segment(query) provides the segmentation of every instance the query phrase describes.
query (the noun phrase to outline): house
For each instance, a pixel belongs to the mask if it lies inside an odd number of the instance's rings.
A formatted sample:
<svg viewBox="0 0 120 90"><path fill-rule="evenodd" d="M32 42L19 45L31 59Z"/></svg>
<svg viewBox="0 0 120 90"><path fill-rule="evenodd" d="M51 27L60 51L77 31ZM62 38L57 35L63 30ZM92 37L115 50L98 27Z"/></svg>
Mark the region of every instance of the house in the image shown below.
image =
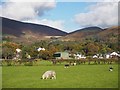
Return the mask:
<svg viewBox="0 0 120 90"><path fill-rule="evenodd" d="M105 58L107 59L111 58L120 57L120 54L119 54L115 52L111 52L113 53L105 54Z"/></svg>
<svg viewBox="0 0 120 90"><path fill-rule="evenodd" d="M98 56L96 55L94 55L93 58L98 58Z"/></svg>
<svg viewBox="0 0 120 90"><path fill-rule="evenodd" d="M45 51L45 48L43 48L39 47L37 50L38 52L41 51Z"/></svg>
<svg viewBox="0 0 120 90"><path fill-rule="evenodd" d="M67 52L56 52L56 54L55 52L53 56L57 59L71 59L70 56L71 55Z"/></svg>
<svg viewBox="0 0 120 90"><path fill-rule="evenodd" d="M92 58L96 58L103 59L104 58L102 54L95 54L97 55L93 55Z"/></svg>
<svg viewBox="0 0 120 90"><path fill-rule="evenodd" d="M113 52L109 55L114 56L118 56L118 54L119 53Z"/></svg>
<svg viewBox="0 0 120 90"><path fill-rule="evenodd" d="M112 52L110 55L112 58L117 57L119 57L119 54L116 52Z"/></svg>
<svg viewBox="0 0 120 90"><path fill-rule="evenodd" d="M106 59L109 59L110 57L109 53L108 55L107 53L105 56Z"/></svg>
<svg viewBox="0 0 120 90"><path fill-rule="evenodd" d="M99 59L103 59L104 58L102 54L97 54L99 55Z"/></svg>
<svg viewBox="0 0 120 90"><path fill-rule="evenodd" d="M83 55L78 53L76 54L74 54L75 59L85 59L87 58Z"/></svg>
<svg viewBox="0 0 120 90"><path fill-rule="evenodd" d="M20 53L22 50L18 48L16 50L17 53Z"/></svg>

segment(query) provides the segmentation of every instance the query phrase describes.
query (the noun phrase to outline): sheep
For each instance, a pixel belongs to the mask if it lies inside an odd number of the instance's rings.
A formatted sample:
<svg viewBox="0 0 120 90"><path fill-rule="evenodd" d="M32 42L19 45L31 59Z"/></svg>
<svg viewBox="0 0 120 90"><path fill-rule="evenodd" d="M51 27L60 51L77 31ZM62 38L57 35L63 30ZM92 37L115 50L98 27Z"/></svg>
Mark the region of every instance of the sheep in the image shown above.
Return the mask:
<svg viewBox="0 0 120 90"><path fill-rule="evenodd" d="M50 71L47 71L43 74L41 79L56 79L56 72L52 70L48 70Z"/></svg>
<svg viewBox="0 0 120 90"><path fill-rule="evenodd" d="M73 62L73 66L76 66L78 64L74 63Z"/></svg>
<svg viewBox="0 0 120 90"><path fill-rule="evenodd" d="M72 66L76 66L78 64L74 63L71 63Z"/></svg>
<svg viewBox="0 0 120 90"><path fill-rule="evenodd" d="M69 64L65 64L64 67L64 68L68 68L69 66Z"/></svg>
<svg viewBox="0 0 120 90"><path fill-rule="evenodd" d="M113 67L111 65L109 68L109 71L113 71Z"/></svg>

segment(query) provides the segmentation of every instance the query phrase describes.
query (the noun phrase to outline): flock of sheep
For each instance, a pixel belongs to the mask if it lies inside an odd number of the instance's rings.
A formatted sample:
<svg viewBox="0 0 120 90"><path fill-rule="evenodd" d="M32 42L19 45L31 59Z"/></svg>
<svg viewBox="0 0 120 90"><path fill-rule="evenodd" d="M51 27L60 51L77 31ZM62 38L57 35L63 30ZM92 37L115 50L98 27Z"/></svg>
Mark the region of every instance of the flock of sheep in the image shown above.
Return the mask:
<svg viewBox="0 0 120 90"><path fill-rule="evenodd" d="M56 72L53 70L49 70L47 71L42 75L41 79L56 79ZM110 66L109 69L109 71L113 71L113 66ZM69 67L69 64L65 64L64 67L67 68ZM76 65L75 62L74 64Z"/></svg>
<svg viewBox="0 0 120 90"><path fill-rule="evenodd" d="M53 70L49 70L47 71L42 75L41 79L56 79L56 72ZM68 68L70 65L69 64L65 64L64 67L64 68ZM77 64L75 63L70 64L74 66Z"/></svg>

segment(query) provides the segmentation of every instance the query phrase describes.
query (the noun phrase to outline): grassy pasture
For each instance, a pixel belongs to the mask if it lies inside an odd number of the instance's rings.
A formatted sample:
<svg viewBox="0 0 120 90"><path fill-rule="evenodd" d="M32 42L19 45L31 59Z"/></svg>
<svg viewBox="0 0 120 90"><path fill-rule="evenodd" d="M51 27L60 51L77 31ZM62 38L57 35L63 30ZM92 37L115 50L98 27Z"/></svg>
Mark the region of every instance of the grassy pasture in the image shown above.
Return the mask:
<svg viewBox="0 0 120 90"><path fill-rule="evenodd" d="M53 65L49 62L46 61L42 62L41 62L39 66L3 66L2 69L2 87L5 88L118 88L118 65L116 64L111 65L115 68L114 69L113 72L109 72L108 69L110 65L107 64L103 65L104 64L96 65L86 65L88 64L83 65L71 66L68 68L64 68L64 66L63 64L59 65ZM55 70L57 74L57 79L55 80L50 79L44 80L40 79L42 75L46 70Z"/></svg>

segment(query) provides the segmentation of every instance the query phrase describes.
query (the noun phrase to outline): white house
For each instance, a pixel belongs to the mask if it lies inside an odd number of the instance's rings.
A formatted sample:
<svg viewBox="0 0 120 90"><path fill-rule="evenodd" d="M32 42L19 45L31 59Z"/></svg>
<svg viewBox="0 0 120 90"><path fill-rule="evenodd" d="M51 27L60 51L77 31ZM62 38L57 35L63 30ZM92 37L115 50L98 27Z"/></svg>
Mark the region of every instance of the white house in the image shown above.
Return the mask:
<svg viewBox="0 0 120 90"><path fill-rule="evenodd" d="M82 54L81 59L85 59L87 58L83 55Z"/></svg>
<svg viewBox="0 0 120 90"><path fill-rule="evenodd" d="M118 56L118 54L119 53L113 52L109 55L114 56Z"/></svg>
<svg viewBox="0 0 120 90"><path fill-rule="evenodd" d="M112 52L110 55L110 57L119 57L120 55L116 52Z"/></svg>
<svg viewBox="0 0 120 90"><path fill-rule="evenodd" d="M96 55L94 55L93 58L98 58L98 56Z"/></svg>
<svg viewBox="0 0 120 90"><path fill-rule="evenodd" d="M20 53L22 50L18 48L17 47L16 52Z"/></svg>
<svg viewBox="0 0 120 90"><path fill-rule="evenodd" d="M45 48L43 48L39 47L37 50L38 52L42 50L43 51L45 51Z"/></svg>
<svg viewBox="0 0 120 90"><path fill-rule="evenodd" d="M75 59L84 59L87 58L83 55L79 54L74 54Z"/></svg>
<svg viewBox="0 0 120 90"><path fill-rule="evenodd" d="M99 56L99 59L103 59L103 56Z"/></svg>
<svg viewBox="0 0 120 90"><path fill-rule="evenodd" d="M108 55L107 53L105 56L106 59L109 59L110 57L109 53Z"/></svg>

